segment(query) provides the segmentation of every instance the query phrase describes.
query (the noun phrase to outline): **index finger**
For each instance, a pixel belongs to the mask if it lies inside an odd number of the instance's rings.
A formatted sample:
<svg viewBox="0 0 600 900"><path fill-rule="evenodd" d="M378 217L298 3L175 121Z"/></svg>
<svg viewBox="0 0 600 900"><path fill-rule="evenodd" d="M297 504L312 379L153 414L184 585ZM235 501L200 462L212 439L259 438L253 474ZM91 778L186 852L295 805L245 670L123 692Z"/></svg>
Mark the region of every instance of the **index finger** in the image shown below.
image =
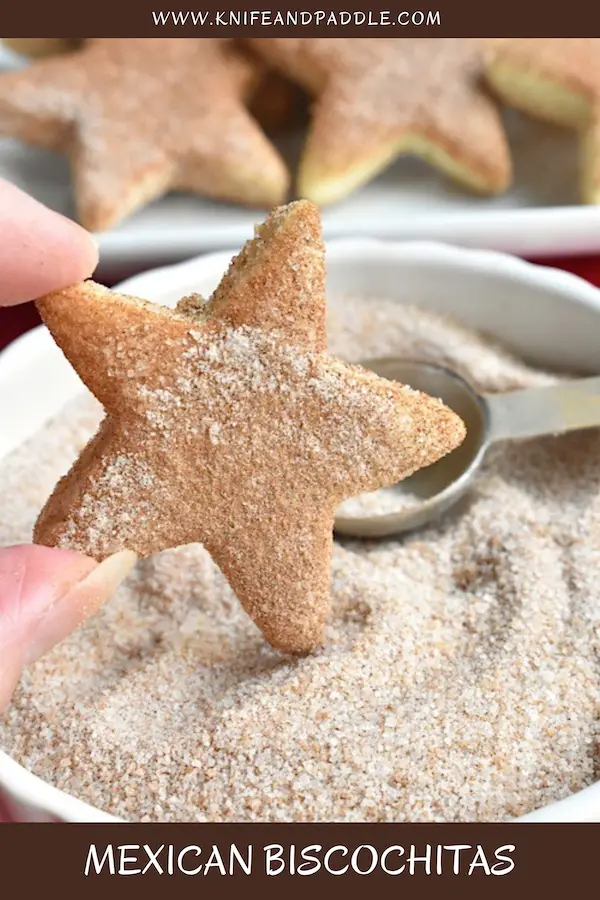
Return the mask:
<svg viewBox="0 0 600 900"><path fill-rule="evenodd" d="M0 179L0 306L21 303L87 278L93 273L98 261L98 249L91 235L78 225L65 217L49 209L11 184Z"/></svg>

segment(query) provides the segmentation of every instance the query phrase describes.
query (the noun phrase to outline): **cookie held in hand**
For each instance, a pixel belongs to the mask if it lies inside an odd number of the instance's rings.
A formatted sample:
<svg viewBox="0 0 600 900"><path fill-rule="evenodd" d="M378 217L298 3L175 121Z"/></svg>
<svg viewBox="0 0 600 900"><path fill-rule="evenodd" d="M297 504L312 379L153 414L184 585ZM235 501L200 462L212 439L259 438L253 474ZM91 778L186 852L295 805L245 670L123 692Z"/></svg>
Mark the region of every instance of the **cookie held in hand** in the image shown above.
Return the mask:
<svg viewBox="0 0 600 900"><path fill-rule="evenodd" d="M481 45L470 39L444 38L259 38L248 41L257 52L316 97L310 130L303 152L298 179L298 195L322 204L338 201L379 173L397 157L404 154L417 155L468 188L484 194L498 194L507 189L511 178L511 159L497 106L482 88L484 57Z"/></svg>
<svg viewBox="0 0 600 900"><path fill-rule="evenodd" d="M285 200L290 180L284 162L244 106L249 79L254 80L253 67L231 50L228 43L212 39L140 38L89 39L80 50L36 62L25 69L0 75L0 133L41 147L66 152L72 165L78 219L91 231L102 231L142 206L174 189L250 205L270 207Z"/></svg>
<svg viewBox="0 0 600 900"><path fill-rule="evenodd" d="M345 498L395 482L446 454L461 442L466 431L460 418L436 399L326 355L325 259L318 212L312 204L303 201L275 210L234 260L211 298L185 297L175 310L115 293L89 281L44 297L37 304L55 340L108 413L100 429L50 497L35 526L37 543L78 550L100 559L123 547L145 556L189 542L202 542L223 572L244 607L272 645L287 652L307 652L319 643L329 608L334 511Z"/></svg>

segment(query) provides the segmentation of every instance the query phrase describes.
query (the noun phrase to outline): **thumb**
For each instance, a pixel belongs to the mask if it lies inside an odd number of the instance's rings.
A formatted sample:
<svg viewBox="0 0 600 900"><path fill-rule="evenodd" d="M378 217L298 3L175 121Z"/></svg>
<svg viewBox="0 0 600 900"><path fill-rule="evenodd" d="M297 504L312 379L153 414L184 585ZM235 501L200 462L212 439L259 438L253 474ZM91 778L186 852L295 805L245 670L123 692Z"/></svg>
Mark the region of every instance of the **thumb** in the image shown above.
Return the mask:
<svg viewBox="0 0 600 900"><path fill-rule="evenodd" d="M108 558L99 564L93 559L74 552L33 545L24 545L0 549L0 710L7 705L24 666L32 662L66 637L106 601L131 570L137 558L132 551L123 551Z"/></svg>

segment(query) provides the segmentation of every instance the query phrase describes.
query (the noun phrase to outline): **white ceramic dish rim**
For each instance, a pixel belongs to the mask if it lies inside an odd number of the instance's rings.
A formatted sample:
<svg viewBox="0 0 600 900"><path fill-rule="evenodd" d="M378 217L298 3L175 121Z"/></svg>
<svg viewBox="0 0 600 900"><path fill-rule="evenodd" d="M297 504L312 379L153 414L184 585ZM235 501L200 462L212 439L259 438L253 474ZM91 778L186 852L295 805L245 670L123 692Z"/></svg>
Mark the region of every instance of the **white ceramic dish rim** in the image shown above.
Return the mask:
<svg viewBox="0 0 600 900"><path fill-rule="evenodd" d="M576 276L555 269L537 266L495 251L471 250L427 242L396 244L383 242L376 239L342 239L328 243L328 258L338 263L349 259L372 263L393 261L397 263L436 264L502 277L560 295L565 302L583 306L600 315L600 291ZM33 774L0 750L0 784L16 802L33 808L59 820L75 822L117 822L118 818L56 788ZM124 292L159 295L162 284L172 286L173 280L183 280L193 273L198 278L212 274L216 280L230 262L231 252L211 254L171 266L148 271L125 281L118 288ZM528 814L517 821L573 822L600 821L600 781L574 795ZM34 357L50 339L44 328L37 328L20 338L0 355L0 375L3 380L23 364L23 356ZM149 280L153 288L149 292Z"/></svg>

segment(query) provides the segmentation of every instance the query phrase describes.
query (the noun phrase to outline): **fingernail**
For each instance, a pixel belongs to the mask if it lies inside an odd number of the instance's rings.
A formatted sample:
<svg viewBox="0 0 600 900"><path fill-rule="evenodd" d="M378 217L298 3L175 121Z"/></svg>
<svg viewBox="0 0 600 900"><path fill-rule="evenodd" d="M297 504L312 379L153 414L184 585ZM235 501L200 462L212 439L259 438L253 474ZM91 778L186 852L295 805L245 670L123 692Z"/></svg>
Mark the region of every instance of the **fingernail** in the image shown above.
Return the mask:
<svg viewBox="0 0 600 900"><path fill-rule="evenodd" d="M71 601L74 596L89 609L89 614L95 612L117 589L129 574L137 562L138 557L133 551L125 550L112 555L99 564L81 581L74 585L67 595Z"/></svg>
<svg viewBox="0 0 600 900"><path fill-rule="evenodd" d="M112 555L93 568L85 578L71 586L49 607L47 612L36 623L27 645L25 664L33 662L66 637L88 618L96 612L112 595L129 574L137 561L137 556L134 552L126 550Z"/></svg>

